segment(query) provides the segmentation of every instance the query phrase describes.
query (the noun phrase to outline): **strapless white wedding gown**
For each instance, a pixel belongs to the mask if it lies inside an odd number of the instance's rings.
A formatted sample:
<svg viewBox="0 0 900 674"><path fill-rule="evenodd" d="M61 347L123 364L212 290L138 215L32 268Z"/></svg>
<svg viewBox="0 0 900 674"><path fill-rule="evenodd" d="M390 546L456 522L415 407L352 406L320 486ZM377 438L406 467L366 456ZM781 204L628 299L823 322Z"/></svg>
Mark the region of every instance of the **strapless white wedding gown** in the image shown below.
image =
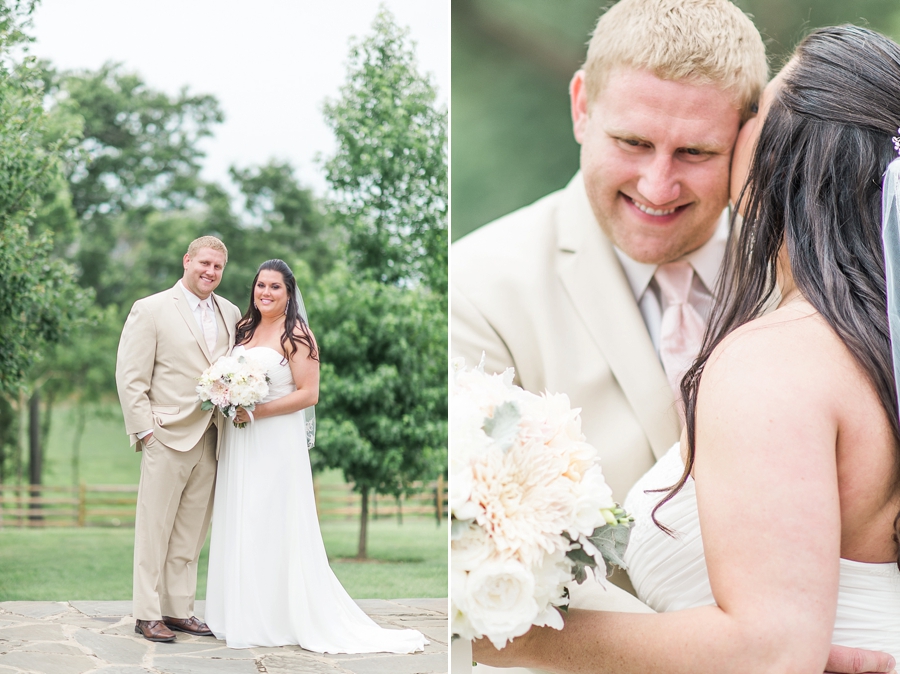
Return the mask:
<svg viewBox="0 0 900 674"><path fill-rule="evenodd" d="M673 539L655 525L651 517L652 510L666 492L646 494L644 490L669 487L681 477L684 467L679 447L678 443L631 488L624 506L636 519L625 558L629 574L640 599L658 612L670 611L715 604L709 583L702 545L694 482L690 477L683 489L658 511L657 519L678 534ZM887 652L900 662L900 570L895 563L871 564L841 559L838 604L832 643Z"/></svg>
<svg viewBox="0 0 900 674"><path fill-rule="evenodd" d="M416 652L428 643L420 631L385 629L373 622L346 593L328 564L316 514L312 478L302 412L260 419L241 430L227 424L219 454L206 600L205 620L217 638L234 648L296 644L308 650L323 653ZM243 353L266 364L271 381L269 393L264 402L282 397L296 390L290 370L279 353L265 346L245 350L239 346L234 349L235 357Z"/></svg>

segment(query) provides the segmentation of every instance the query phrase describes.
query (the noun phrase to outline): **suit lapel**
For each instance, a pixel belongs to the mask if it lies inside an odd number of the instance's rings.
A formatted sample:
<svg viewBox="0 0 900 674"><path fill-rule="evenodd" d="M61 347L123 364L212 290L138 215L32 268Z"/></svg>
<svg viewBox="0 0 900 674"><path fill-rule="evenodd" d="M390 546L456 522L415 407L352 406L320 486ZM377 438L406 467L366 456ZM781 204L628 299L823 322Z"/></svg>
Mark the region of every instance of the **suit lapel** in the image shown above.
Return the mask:
<svg viewBox="0 0 900 674"><path fill-rule="evenodd" d="M227 319L219 303L218 298L214 293L211 297L216 308L216 312L225 328L227 337L226 350L225 355L229 355L234 344L236 332L236 325L231 320Z"/></svg>
<svg viewBox="0 0 900 674"><path fill-rule="evenodd" d="M202 332L191 310L186 297L177 283L173 290L172 296L179 311L188 328L200 347L209 362L212 363L212 355L209 350Z"/></svg>
<svg viewBox="0 0 900 674"><path fill-rule="evenodd" d="M559 277L578 314L608 363L648 438L654 455L659 459L680 436L680 424L674 402L674 397L624 273L611 245L594 218L584 188L580 171L566 189L566 194L557 217L557 268Z"/></svg>

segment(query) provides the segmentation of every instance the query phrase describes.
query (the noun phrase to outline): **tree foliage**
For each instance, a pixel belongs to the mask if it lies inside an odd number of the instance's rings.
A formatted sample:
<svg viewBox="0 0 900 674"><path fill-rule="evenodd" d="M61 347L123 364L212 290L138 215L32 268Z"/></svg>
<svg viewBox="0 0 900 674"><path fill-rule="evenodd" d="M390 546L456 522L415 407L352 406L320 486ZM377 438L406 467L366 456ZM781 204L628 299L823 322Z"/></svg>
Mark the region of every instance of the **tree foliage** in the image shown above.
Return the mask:
<svg viewBox="0 0 900 674"><path fill-rule="evenodd" d="M198 142L211 135L213 126L223 119L216 98L208 95L193 95L184 90L174 96L149 88L139 75L125 71L120 65L107 63L97 71L56 72L48 66L45 77L53 112L61 119L75 120L80 129L79 137L68 145L64 165L73 207L82 230L75 258L82 272L81 283L95 289L101 305L127 302L135 289L131 269L111 254L116 249L129 250L141 240L147 217L157 211L181 210L197 203L203 187L199 176L203 155Z"/></svg>
<svg viewBox="0 0 900 674"><path fill-rule="evenodd" d="M25 384L28 371L41 357L47 346L62 340L91 300L75 283L75 270L54 255L53 225L69 231L72 221L65 216L65 190L60 181L59 151L66 139L60 133L53 138L51 116L44 111L42 103L43 89L39 69L31 57L17 63L8 59L10 49L25 40L19 28L33 7L31 3L0 3L0 124L0 392L9 395ZM44 203L46 195L62 196L63 205L56 204L54 199ZM36 226L38 212L47 217L43 227Z"/></svg>
<svg viewBox="0 0 900 674"><path fill-rule="evenodd" d="M408 38L408 30L399 28L383 6L374 21L372 34L351 46L347 77L339 100L324 105L325 118L338 140L338 152L325 164L327 179L335 192L334 209L349 232L349 244L354 268L383 282L394 283L404 279L422 280L439 293L447 292L447 109L437 109L435 90L430 78L417 72L415 54Z"/></svg>
<svg viewBox="0 0 900 674"><path fill-rule="evenodd" d="M325 105L325 118L337 136L338 150L325 166L333 197L330 203L338 222L346 229L349 266L323 278L311 306L311 320L322 350L319 463L339 469L363 496L358 557L366 557L367 503L370 492L400 495L415 481L432 479L445 470L447 422L446 351L447 195L446 112L435 107L435 91L429 79L417 73L414 51L408 43L408 31L398 28L385 8L380 9L369 36L352 44L346 81L340 99Z"/></svg>
<svg viewBox="0 0 900 674"><path fill-rule="evenodd" d="M357 278L345 268L340 268L322 280L310 303L312 322L322 357L320 403L318 407L319 435L314 459L321 465L339 469L365 498L371 492L401 495L413 481L434 479L445 470L447 457L446 316L440 296L425 287L405 288ZM358 556L365 557L365 519Z"/></svg>

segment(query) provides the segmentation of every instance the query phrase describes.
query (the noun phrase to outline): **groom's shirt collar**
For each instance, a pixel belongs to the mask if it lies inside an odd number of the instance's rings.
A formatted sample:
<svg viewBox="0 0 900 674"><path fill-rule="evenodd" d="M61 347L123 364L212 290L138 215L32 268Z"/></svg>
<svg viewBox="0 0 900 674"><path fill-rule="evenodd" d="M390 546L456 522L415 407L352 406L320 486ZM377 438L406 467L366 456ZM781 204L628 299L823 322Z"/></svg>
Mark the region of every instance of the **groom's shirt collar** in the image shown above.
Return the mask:
<svg viewBox="0 0 900 674"><path fill-rule="evenodd" d="M183 284L182 279L179 279L177 284L185 295L192 313L197 311L198 308L203 300L202 300L194 294ZM210 298L206 298L210 301L209 307L213 308L213 304Z"/></svg>
<svg viewBox="0 0 900 674"><path fill-rule="evenodd" d="M704 245L679 259L690 263L695 272L692 288L687 300L704 319L708 320L711 310L714 291L727 244L730 215L730 209L725 209L719 219L712 237ZM623 251L613 247L623 269L655 349L659 351L662 314L666 307L657 283L653 279L658 265L638 262L628 257Z"/></svg>
<svg viewBox="0 0 900 674"><path fill-rule="evenodd" d="M689 262L708 293L712 295L714 291L719 272L724 255L727 241L730 216L730 209L726 208L720 216L715 230L711 238L699 248L679 259ZM635 261L617 247L613 247L621 264L636 300L639 301L647 289L657 269L657 265Z"/></svg>

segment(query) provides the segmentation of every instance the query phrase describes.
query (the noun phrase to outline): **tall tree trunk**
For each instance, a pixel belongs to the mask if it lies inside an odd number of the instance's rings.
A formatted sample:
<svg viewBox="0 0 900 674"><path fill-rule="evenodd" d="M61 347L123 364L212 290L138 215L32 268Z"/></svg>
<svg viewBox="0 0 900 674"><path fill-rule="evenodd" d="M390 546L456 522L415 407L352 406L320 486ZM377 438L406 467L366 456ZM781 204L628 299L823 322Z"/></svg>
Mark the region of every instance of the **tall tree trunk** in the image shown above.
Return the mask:
<svg viewBox="0 0 900 674"><path fill-rule="evenodd" d="M22 486L23 474L24 455L26 451L27 437L27 398L24 390L19 390L18 403L16 410L18 418L17 431L17 436L15 463L15 480L17 486Z"/></svg>
<svg viewBox="0 0 900 674"><path fill-rule="evenodd" d="M367 536L369 489L368 485L361 488L361 505L360 528L357 559L362 560L367 559Z"/></svg>
<svg viewBox="0 0 900 674"><path fill-rule="evenodd" d="M40 391L35 389L29 402L29 481L31 485L40 485L42 476L42 452L40 414ZM41 494L40 489L31 489L31 497L38 498ZM29 520L42 519L41 514L29 515ZM32 503L29 509L40 510L40 504Z"/></svg>
<svg viewBox="0 0 900 674"><path fill-rule="evenodd" d="M86 424L87 411L83 405L78 405L76 414L77 414L75 429L73 433L71 463L72 485L76 488L80 483L80 444Z"/></svg>
<svg viewBox="0 0 900 674"><path fill-rule="evenodd" d="M43 412L41 417L40 430L40 437L41 447L46 448L49 444L49 435L52 423L55 399L55 387L49 386L45 393L43 401Z"/></svg>

